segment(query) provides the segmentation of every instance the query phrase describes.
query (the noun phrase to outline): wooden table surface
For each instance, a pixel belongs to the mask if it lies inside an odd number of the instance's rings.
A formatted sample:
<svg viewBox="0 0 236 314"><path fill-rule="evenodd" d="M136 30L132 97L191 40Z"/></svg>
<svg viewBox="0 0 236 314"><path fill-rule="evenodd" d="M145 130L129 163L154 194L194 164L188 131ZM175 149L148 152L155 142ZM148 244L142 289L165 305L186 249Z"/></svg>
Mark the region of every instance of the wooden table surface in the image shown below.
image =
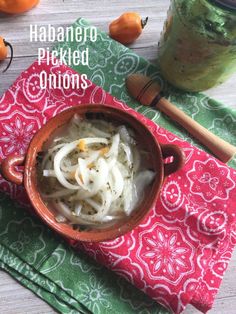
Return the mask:
<svg viewBox="0 0 236 314"><path fill-rule="evenodd" d="M106 31L108 23L125 11L137 11L144 17L149 16L149 22L145 30L143 36L131 47L137 53L154 62L157 54L157 44L159 36L166 14L167 9L169 5L169 0L103 0L91 0L87 1L73 0L41 0L40 5L33 10L25 14L17 16L12 16L0 15L0 34L14 45L14 51L15 57L12 66L6 74L0 74L0 95L11 85L21 72L27 68L37 57L37 48L51 45L38 43L29 43L29 25L32 24L44 25L49 24L56 26L62 25L66 26L72 23L79 17L84 17L88 19L95 25ZM0 313L9 314L31 314L56 313L45 302L41 300L28 290L24 288L12 279L9 275L0 270ZM213 309L208 313L213 314L236 314L236 251L224 278L219 294L218 293ZM218 87L207 92L207 94L223 102L229 106L236 106L236 90L235 86L236 78L236 74L228 82ZM185 314L197 314L199 312L190 306L185 310Z"/></svg>

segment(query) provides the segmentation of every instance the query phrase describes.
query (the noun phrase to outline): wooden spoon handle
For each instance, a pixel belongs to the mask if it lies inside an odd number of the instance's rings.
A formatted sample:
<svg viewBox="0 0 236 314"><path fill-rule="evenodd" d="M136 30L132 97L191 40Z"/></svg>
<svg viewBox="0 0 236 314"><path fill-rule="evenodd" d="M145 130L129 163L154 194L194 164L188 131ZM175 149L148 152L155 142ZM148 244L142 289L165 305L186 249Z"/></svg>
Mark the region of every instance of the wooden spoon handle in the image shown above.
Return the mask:
<svg viewBox="0 0 236 314"><path fill-rule="evenodd" d="M141 74L136 73L131 75L127 77L126 82L126 86L131 95L143 105L155 107L159 110L163 112L167 115L173 120L177 122L198 140L206 146L217 158L225 163L232 159L236 152L236 147L235 147L212 133L188 116L174 105L162 96L161 90L161 86L155 81L148 77Z"/></svg>
<svg viewBox="0 0 236 314"><path fill-rule="evenodd" d="M225 163L229 161L236 153L236 147L232 145L215 135L209 131L204 127L188 116L182 111L172 104L165 98L161 98L159 102L156 104L156 108L161 111L167 115L172 119L177 122L182 126L192 135L207 147L208 147L211 152L213 152L216 157Z"/></svg>

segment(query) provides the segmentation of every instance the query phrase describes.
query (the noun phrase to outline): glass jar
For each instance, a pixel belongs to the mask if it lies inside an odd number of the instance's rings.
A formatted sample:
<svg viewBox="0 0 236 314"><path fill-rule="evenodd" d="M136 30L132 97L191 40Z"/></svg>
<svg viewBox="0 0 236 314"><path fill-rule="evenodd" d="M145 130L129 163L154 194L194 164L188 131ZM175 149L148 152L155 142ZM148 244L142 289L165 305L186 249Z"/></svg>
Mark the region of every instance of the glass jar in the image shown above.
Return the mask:
<svg viewBox="0 0 236 314"><path fill-rule="evenodd" d="M236 0L172 0L171 4L159 44L158 62L163 76L173 85L181 89L188 91L200 91L205 90L222 83L233 73L236 72Z"/></svg>

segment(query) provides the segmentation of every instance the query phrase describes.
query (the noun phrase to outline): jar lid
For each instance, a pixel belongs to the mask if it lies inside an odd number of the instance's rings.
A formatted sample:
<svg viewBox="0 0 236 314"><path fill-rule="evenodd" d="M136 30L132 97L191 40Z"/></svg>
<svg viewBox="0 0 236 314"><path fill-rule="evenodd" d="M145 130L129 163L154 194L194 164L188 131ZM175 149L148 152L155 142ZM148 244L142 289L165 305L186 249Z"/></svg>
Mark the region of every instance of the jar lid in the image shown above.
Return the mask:
<svg viewBox="0 0 236 314"><path fill-rule="evenodd" d="M213 1L224 7L231 9L236 10L236 0L215 0Z"/></svg>

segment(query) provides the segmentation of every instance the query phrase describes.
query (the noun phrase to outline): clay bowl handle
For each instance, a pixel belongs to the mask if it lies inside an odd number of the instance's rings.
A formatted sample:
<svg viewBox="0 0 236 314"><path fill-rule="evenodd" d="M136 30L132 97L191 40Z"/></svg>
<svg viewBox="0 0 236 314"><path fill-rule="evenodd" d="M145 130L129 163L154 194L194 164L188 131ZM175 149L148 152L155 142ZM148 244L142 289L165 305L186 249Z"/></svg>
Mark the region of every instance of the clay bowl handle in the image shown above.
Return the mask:
<svg viewBox="0 0 236 314"><path fill-rule="evenodd" d="M182 168L185 162L185 157L183 151L177 145L167 144L161 144L161 148L163 157L164 159L168 157L173 157L173 161L170 163L164 164L164 176L166 177L173 173Z"/></svg>
<svg viewBox="0 0 236 314"><path fill-rule="evenodd" d="M6 180L10 182L18 185L22 185L23 183L23 173L17 171L15 167L23 165L25 160L25 156L19 155L20 156L13 155L9 155L7 158L2 161L0 170L2 175Z"/></svg>

